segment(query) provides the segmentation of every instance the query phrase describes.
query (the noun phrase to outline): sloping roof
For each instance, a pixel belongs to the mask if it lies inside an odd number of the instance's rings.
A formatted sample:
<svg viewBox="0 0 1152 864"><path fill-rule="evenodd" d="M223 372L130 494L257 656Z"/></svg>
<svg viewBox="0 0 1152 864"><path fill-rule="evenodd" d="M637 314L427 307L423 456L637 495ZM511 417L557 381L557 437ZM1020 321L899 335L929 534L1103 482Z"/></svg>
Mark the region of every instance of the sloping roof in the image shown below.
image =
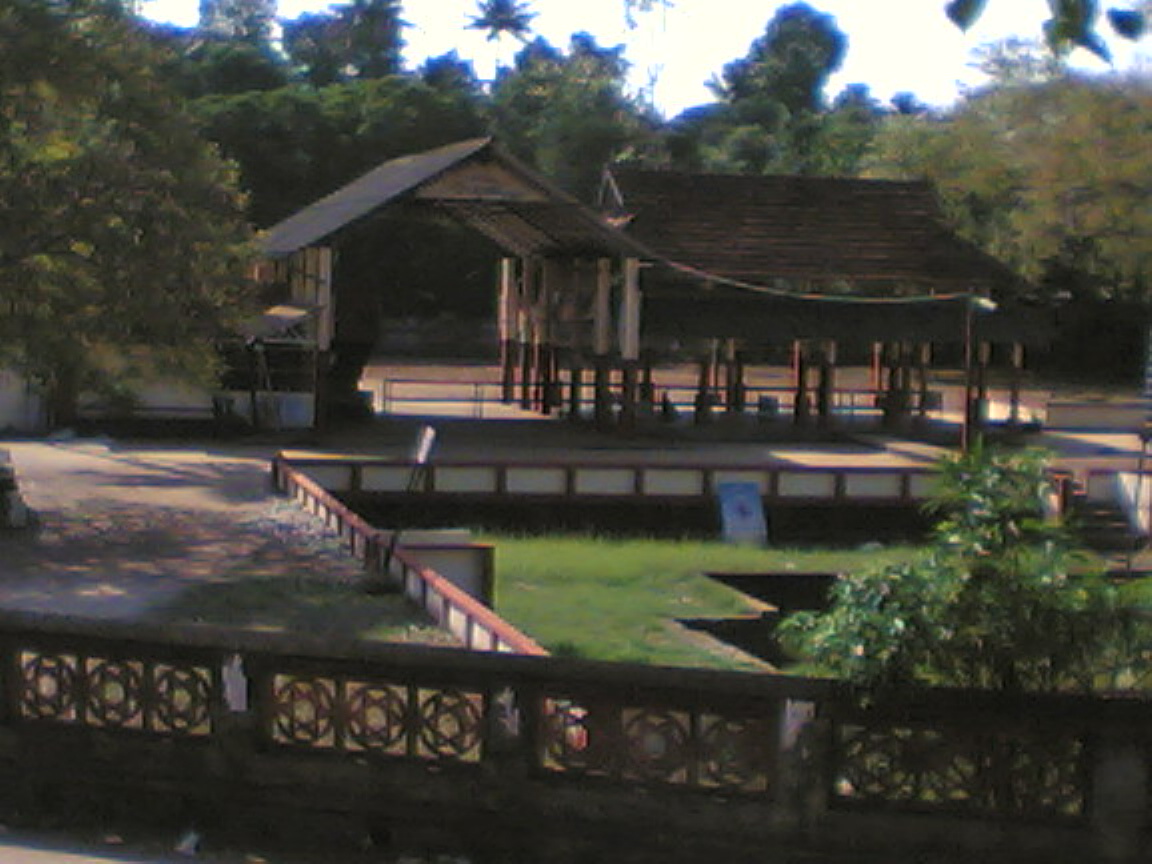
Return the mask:
<svg viewBox="0 0 1152 864"><path fill-rule="evenodd" d="M572 254L641 254L639 244L614 228L590 210L496 146L489 137L469 140L388 161L268 229L260 240L263 252L270 257L279 257L326 240L385 207L415 201L441 209L484 234L515 255L544 255L560 251Z"/></svg>
<svg viewBox="0 0 1152 864"><path fill-rule="evenodd" d="M1015 281L1014 275L1004 266L954 234L944 222L935 194L927 183L816 177L700 174L615 167L607 174L605 209L623 229L661 257L707 274L756 285L771 286L779 279L805 283L895 283L950 291L967 290Z"/></svg>

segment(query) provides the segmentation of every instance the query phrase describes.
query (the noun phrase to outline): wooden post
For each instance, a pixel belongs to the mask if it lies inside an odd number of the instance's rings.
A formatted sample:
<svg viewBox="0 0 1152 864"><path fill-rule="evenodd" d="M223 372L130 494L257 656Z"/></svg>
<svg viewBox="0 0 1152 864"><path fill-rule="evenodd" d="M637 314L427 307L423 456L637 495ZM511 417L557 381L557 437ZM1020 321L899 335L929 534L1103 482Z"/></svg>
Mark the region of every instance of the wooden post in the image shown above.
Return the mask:
<svg viewBox="0 0 1152 864"><path fill-rule="evenodd" d="M927 405L929 396L928 369L931 358L931 343L924 342L918 346L916 358L916 368L918 383L918 413L921 419L926 418L928 409Z"/></svg>
<svg viewBox="0 0 1152 864"><path fill-rule="evenodd" d="M638 393L638 365L640 346L640 330L641 296L639 282L640 263L638 259L629 258L624 260L624 281L621 302L619 338L621 355L623 362L623 384L621 396L621 419L626 428L634 428Z"/></svg>
<svg viewBox="0 0 1152 864"><path fill-rule="evenodd" d="M518 304L519 300L516 281L516 260L511 258L503 258L500 263L499 280L499 329L502 375L502 402L507 403L513 402L515 397L515 379L517 355Z"/></svg>
<svg viewBox="0 0 1152 864"><path fill-rule="evenodd" d="M611 403L609 354L611 350L612 323L611 314L612 261L608 259L598 259L593 307L593 349L594 359L593 388L594 421L597 429L604 431L609 427L611 420Z"/></svg>
<svg viewBox="0 0 1152 864"><path fill-rule="evenodd" d="M581 367L573 363L570 372L569 405L569 418L575 422L581 419L582 404L583 372Z"/></svg>
<svg viewBox="0 0 1152 864"><path fill-rule="evenodd" d="M991 343L981 341L978 345L978 359L976 376L976 416L977 428L983 429L989 419L988 384L988 369L991 357Z"/></svg>
<svg viewBox="0 0 1152 864"><path fill-rule="evenodd" d="M333 288L333 257L331 247L311 247L304 251L304 279L311 289L311 302L321 310L317 321L316 338L317 349L313 419L313 428L322 432L327 420L329 396L328 372L331 367L331 345L335 330L336 313Z"/></svg>
<svg viewBox="0 0 1152 864"><path fill-rule="evenodd" d="M596 428L601 431L607 430L611 424L611 367L609 359L604 356L596 356L594 363L594 392L593 396L594 412L594 420Z"/></svg>
<svg viewBox="0 0 1152 864"><path fill-rule="evenodd" d="M1021 383L1024 361L1024 344L1015 342L1011 347L1011 362L1009 404L1009 424L1013 426L1020 425L1020 409Z"/></svg>
<svg viewBox="0 0 1152 864"><path fill-rule="evenodd" d="M795 375L796 383L793 412L794 421L795 425L803 425L807 422L810 411L810 404L808 390L808 359L806 346L798 341L794 350Z"/></svg>
<svg viewBox="0 0 1152 864"><path fill-rule="evenodd" d="M831 425L833 418L833 414L835 379L836 345L833 340L826 340L821 346L817 399L818 413L822 425Z"/></svg>
<svg viewBox="0 0 1152 864"><path fill-rule="evenodd" d="M701 356L699 363L699 370L695 406L694 422L698 425L703 425L709 422L711 415L712 391L711 392L712 372L711 366L713 355L710 350L707 354Z"/></svg>
<svg viewBox="0 0 1152 864"><path fill-rule="evenodd" d="M641 365L641 372L639 388L639 401L645 405L648 409L654 408L656 402L654 381L653 366L650 360L646 360Z"/></svg>
<svg viewBox="0 0 1152 864"><path fill-rule="evenodd" d="M633 361L628 361L623 364L622 374L620 426L625 431L633 431L636 427L638 401L639 393L639 371L637 363Z"/></svg>
<svg viewBox="0 0 1152 864"><path fill-rule="evenodd" d="M745 366L743 353L733 349L733 365L734 385L732 397L733 401L733 412L738 413L743 413L747 405L747 391L745 379Z"/></svg>
<svg viewBox="0 0 1152 864"><path fill-rule="evenodd" d="M528 327L524 340L520 346L520 359L521 363L520 380L521 389L520 406L523 410L531 410L533 406L533 396L534 352L531 340L532 336L532 328Z"/></svg>

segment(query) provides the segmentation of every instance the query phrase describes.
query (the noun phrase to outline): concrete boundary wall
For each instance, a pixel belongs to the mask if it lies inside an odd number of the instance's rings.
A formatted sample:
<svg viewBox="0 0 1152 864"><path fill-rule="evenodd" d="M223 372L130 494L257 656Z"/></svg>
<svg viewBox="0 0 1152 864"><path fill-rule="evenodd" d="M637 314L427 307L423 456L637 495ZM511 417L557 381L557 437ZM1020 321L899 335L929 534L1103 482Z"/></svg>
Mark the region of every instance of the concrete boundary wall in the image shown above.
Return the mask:
<svg viewBox="0 0 1152 864"><path fill-rule="evenodd" d="M394 541L393 532L377 529L337 499L318 482L279 456L273 463L273 483L276 489L295 500L308 511L319 517L346 542L351 553L363 562L370 580L377 580L399 588L412 602L428 613L437 624L453 633L469 649L536 655L548 654L540 645L439 573L420 562L418 550L401 547Z"/></svg>
<svg viewBox="0 0 1152 864"><path fill-rule="evenodd" d="M713 497L718 484L730 482L755 483L766 499L783 503L869 503L913 504L927 499L932 493L935 471L925 467L852 467L677 465L660 463L478 462L445 462L424 467L419 493L494 497L520 496L559 499L693 499ZM307 473L323 488L333 493L407 493L413 466L406 460L343 458L281 457L281 461Z"/></svg>

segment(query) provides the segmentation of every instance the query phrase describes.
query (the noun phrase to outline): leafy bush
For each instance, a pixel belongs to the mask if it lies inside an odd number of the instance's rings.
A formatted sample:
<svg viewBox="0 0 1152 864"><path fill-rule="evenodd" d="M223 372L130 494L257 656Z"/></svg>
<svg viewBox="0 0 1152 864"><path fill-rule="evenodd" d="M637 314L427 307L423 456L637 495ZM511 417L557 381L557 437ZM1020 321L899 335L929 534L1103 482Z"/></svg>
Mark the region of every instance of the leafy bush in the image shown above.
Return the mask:
<svg viewBox="0 0 1152 864"><path fill-rule="evenodd" d="M1012 452L976 449L941 463L939 490L930 506L939 519L930 553L922 559L841 577L835 584L827 612L793 614L781 626L781 637L789 648L824 672L869 686L948 685L1007 691L1064 691L1109 688L1131 678L1137 658L1137 618L1115 587L1098 574L1070 574L1077 559L1069 534L1056 516L1046 514L1053 490L1047 455L1039 451Z"/></svg>

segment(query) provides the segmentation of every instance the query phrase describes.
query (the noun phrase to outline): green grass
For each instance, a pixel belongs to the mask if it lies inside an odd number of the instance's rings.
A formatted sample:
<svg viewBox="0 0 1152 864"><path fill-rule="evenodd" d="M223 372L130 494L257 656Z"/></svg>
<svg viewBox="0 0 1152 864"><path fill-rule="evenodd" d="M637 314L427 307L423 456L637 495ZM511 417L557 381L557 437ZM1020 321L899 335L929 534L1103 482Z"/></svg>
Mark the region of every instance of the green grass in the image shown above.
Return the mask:
<svg viewBox="0 0 1152 864"><path fill-rule="evenodd" d="M609 660L710 668L765 669L764 664L677 624L677 619L734 617L758 614L762 608L755 600L702 575L707 572L842 571L902 560L918 553L911 547L858 550L767 549L726 545L720 542L613 539L564 536L480 538L496 546L496 611L554 653Z"/></svg>
<svg viewBox="0 0 1152 864"><path fill-rule="evenodd" d="M337 638L356 638L376 641L430 644L456 644L455 640L417 611L400 594L370 595L357 583L316 578L260 577L198 584L190 587L162 608L151 612L152 620L184 624L205 624L264 632L302 633Z"/></svg>

